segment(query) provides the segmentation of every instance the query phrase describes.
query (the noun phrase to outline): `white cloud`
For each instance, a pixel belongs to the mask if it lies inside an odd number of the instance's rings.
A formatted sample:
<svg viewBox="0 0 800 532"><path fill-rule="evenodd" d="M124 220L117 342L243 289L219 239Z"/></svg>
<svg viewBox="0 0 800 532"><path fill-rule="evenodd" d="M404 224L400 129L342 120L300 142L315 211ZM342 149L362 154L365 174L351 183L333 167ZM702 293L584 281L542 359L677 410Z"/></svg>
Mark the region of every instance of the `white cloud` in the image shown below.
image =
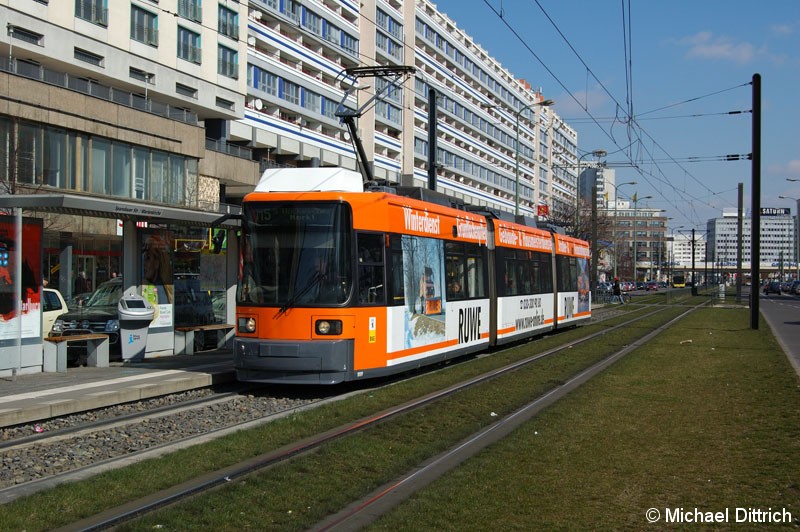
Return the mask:
<svg viewBox="0 0 800 532"><path fill-rule="evenodd" d="M608 112L609 97L598 84L588 90L574 90L571 95L565 92L553 97L556 99L556 109L560 116L583 117L588 109L589 113Z"/></svg>
<svg viewBox="0 0 800 532"><path fill-rule="evenodd" d="M800 160L791 160L786 166L786 177L800 178Z"/></svg>
<svg viewBox="0 0 800 532"><path fill-rule="evenodd" d="M792 35L795 29L789 24L774 24L769 29L771 34L778 37L782 37Z"/></svg>
<svg viewBox="0 0 800 532"><path fill-rule="evenodd" d="M756 54L756 49L752 44L745 42L736 42L725 36L715 36L712 32L704 31L685 37L677 41L680 45L687 47L687 57L693 58L710 59L718 59L736 62L742 64L751 62Z"/></svg>
<svg viewBox="0 0 800 532"><path fill-rule="evenodd" d="M770 175L777 176L781 178L787 178L800 179L800 160L794 159L796 160L791 160L784 164L775 163L767 166L767 173Z"/></svg>

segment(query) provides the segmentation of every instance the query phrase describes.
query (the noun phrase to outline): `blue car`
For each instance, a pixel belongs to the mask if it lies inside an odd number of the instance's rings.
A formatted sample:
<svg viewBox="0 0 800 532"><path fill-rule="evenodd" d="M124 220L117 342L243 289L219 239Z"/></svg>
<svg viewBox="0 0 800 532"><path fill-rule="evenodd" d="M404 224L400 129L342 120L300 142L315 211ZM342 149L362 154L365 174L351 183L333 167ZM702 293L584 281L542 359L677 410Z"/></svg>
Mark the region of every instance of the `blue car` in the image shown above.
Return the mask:
<svg viewBox="0 0 800 532"><path fill-rule="evenodd" d="M781 286L779 282L775 281L770 281L764 285L763 289L763 293L766 295L771 294L769 293L781 294Z"/></svg>

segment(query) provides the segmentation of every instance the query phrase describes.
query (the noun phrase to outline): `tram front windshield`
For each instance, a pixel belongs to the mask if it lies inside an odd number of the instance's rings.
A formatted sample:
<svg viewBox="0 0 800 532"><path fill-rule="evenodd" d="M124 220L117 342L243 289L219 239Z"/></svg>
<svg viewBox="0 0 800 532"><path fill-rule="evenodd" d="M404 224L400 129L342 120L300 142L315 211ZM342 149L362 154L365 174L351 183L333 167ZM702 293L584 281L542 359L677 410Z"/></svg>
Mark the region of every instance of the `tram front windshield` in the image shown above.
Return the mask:
<svg viewBox="0 0 800 532"><path fill-rule="evenodd" d="M296 306L321 306L342 304L348 299L352 286L350 210L348 205L336 202L278 202L274 203L245 203L243 213L242 268L237 294L238 303L280 307L284 310Z"/></svg>

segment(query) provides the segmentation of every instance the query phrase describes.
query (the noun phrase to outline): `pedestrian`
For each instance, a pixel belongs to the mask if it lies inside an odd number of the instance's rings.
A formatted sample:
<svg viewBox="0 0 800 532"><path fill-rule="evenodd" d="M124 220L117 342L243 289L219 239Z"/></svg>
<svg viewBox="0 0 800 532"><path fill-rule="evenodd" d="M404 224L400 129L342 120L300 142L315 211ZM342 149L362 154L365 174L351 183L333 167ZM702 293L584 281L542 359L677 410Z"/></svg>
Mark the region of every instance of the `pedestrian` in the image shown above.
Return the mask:
<svg viewBox="0 0 800 532"><path fill-rule="evenodd" d="M613 295L611 301L613 304L617 299L620 304L624 304L624 300L622 296L622 291L619 283L619 279L615 277L612 292Z"/></svg>
<svg viewBox="0 0 800 532"><path fill-rule="evenodd" d="M78 275L75 280L74 287L74 295L86 293L91 291L91 284L85 271L80 271Z"/></svg>

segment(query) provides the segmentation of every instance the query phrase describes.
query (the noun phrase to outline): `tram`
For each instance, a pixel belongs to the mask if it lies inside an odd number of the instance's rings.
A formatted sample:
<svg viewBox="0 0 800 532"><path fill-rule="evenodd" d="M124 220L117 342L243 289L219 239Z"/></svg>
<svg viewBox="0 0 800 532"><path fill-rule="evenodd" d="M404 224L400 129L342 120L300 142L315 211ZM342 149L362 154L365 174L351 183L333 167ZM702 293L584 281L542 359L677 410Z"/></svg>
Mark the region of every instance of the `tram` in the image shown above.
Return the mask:
<svg viewBox="0 0 800 532"><path fill-rule="evenodd" d="M234 363L239 381L274 383L331 384L392 374L476 352L590 319L589 262L590 254L588 242L516 222L499 213L455 208L454 199L427 189L374 187L365 191L361 174L340 168L268 169L254 190L243 201Z"/></svg>

